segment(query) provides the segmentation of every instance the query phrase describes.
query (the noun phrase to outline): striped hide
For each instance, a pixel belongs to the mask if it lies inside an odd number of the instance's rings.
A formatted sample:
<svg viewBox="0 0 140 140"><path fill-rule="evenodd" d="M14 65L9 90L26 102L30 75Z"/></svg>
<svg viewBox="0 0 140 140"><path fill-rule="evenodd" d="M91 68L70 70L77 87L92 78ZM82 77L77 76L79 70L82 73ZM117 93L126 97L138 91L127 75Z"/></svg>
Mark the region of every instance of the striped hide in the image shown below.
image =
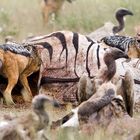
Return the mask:
<svg viewBox="0 0 140 140"><path fill-rule="evenodd" d="M50 83L54 83L58 80L58 78L64 79L64 80L60 82L65 83L68 78L70 82L70 78L72 79L71 82L74 82L77 77L79 77L84 74L93 77L97 74L98 70L106 66L104 62L103 57L106 52L110 50L111 49L105 49L110 46L107 46L103 43L99 43L96 41L91 40L87 37L86 36L68 31L59 31L51 34L42 36L36 37L31 38L24 43L27 44L36 44L37 49L40 53L40 56L43 62L41 70L41 77L46 77L43 79L45 79L43 83L41 84L49 83L48 81L49 81L51 77L57 79L53 79ZM116 62L117 69L116 71L118 75L124 75L127 70L129 70L133 73L133 78L135 79L135 86L134 90L135 90L136 99L135 102L139 98L138 94L140 90L139 88L139 84L136 84L140 82L139 75L140 71L139 66L138 59L135 58L130 60L129 63L126 59L122 58L124 59L118 59ZM80 79L78 78L77 83ZM46 79L47 75L48 79ZM134 70L135 72L132 71Z"/></svg>
<svg viewBox="0 0 140 140"><path fill-rule="evenodd" d="M107 45L113 47L115 47L123 51L128 54L130 58L139 58L140 56L140 50L138 41L134 38L130 37L115 35L113 36L107 36L101 39L101 41L105 43Z"/></svg>
<svg viewBox="0 0 140 140"><path fill-rule="evenodd" d="M36 44L37 48L40 52L40 56L42 60L43 63L41 73L42 71L41 78L41 85L45 84L49 82L51 77L55 78L57 79L53 79L50 83L54 83L59 80L58 79L59 78L61 79L61 83L64 83L67 81L70 82L70 78L72 79L71 82L75 82L76 77L81 77L82 74L87 75L91 77L93 77L97 74L98 70L106 66L105 65L103 58L104 54L110 49L105 49L110 46L108 46L103 43L99 43L96 41L91 40L87 37L86 36L68 31L59 31L48 35L31 38L31 39L27 40L25 44L27 43L32 44ZM133 75L132 75L135 83L134 88L134 95L135 99L134 100L138 103L140 98L139 94L140 90L139 83L140 85L140 65L139 60L138 58L134 58L129 61L125 61L127 60L123 58L116 60L116 67L117 65L116 75L119 75L124 76L127 70L130 70ZM124 49L129 50L132 48L131 45L133 41L133 39L131 43L128 43L132 40L131 39L126 40L126 46L123 44ZM77 78L77 83L79 80L79 78ZM60 60L59 62L59 58L62 58ZM59 82L56 83L60 83L60 80ZM48 79L46 77L47 75ZM67 68L66 66L67 63ZM63 82L62 81L64 78ZM60 56L61 53L61 57Z"/></svg>
<svg viewBox="0 0 140 140"><path fill-rule="evenodd" d="M36 37L30 39L25 42L28 44L32 44L37 45L37 49L40 51L40 55L43 63L43 70L46 70L50 72L49 75L50 76L58 78L65 77L71 77L76 78L74 77L79 77L83 74L85 74L89 76L90 77L94 76L97 70L101 67L101 63L103 63L103 54L106 52L105 45L96 41L89 39L87 36L76 33L69 31L59 31L48 35Z"/></svg>

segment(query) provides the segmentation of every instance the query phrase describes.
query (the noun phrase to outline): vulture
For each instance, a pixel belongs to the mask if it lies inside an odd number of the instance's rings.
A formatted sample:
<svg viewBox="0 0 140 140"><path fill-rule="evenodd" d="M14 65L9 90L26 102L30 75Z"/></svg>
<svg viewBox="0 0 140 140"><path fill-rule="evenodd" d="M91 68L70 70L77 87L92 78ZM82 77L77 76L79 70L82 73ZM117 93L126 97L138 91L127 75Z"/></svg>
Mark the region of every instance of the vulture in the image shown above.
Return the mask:
<svg viewBox="0 0 140 140"><path fill-rule="evenodd" d="M133 13L129 10L124 8L121 8L117 10L115 14L115 17L118 22L118 25L117 26L115 25L111 22L106 22L104 26L97 29L93 32L89 34L88 33L88 37L91 37L89 38L94 39L100 41L103 37L116 34L124 29L125 25L124 17L128 15L131 15L132 17Z"/></svg>

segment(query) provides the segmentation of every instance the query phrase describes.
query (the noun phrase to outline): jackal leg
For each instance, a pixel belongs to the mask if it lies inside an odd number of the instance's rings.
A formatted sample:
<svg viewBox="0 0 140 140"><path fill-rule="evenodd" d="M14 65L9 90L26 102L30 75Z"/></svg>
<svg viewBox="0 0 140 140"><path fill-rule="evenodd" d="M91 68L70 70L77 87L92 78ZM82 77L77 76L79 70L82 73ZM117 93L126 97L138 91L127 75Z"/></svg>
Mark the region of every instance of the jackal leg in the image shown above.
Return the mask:
<svg viewBox="0 0 140 140"><path fill-rule="evenodd" d="M8 78L8 84L5 91L4 91L3 95L7 105L11 105L15 103L14 102L11 95L12 90L16 84L18 80L18 75L14 75L13 73L9 75Z"/></svg>
<svg viewBox="0 0 140 140"><path fill-rule="evenodd" d="M44 7L42 9L42 14L44 25L48 25L47 24L49 20L49 17L51 13L49 8L47 7L48 8Z"/></svg>
<svg viewBox="0 0 140 140"><path fill-rule="evenodd" d="M30 89L28 81L27 76L26 74L24 74L20 75L20 78L19 78L22 85L23 85L22 94L23 98L25 102L31 102L32 98L32 94Z"/></svg>

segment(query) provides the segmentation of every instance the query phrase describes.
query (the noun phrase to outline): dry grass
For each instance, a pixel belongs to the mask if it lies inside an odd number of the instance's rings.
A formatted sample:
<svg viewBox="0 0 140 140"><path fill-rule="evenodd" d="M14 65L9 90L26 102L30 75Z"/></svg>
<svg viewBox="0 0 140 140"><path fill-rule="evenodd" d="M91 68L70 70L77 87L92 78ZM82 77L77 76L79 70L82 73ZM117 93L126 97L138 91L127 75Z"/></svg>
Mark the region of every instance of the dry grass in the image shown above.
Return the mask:
<svg viewBox="0 0 140 140"><path fill-rule="evenodd" d="M140 17L139 16L140 11L139 6L139 1L137 0L119 0L115 1L109 0L108 1L102 0L77 0L70 4L66 2L60 14L58 21L51 23L46 27L43 26L43 21L41 16L40 1L41 0L30 0L30 2L27 0L10 0L12 1L6 0L1 0L0 3L0 28L1 26L3 30L4 31L0 32L0 37L2 41L4 37L9 34L14 35L17 40L21 40L25 38L30 33L36 34L37 35L42 34L46 34L53 31L58 30L70 30L77 31L82 33L86 33L91 32L97 28L101 26L107 21L111 21L115 23L114 13L117 8L121 7L125 7L133 11L135 15L135 16L127 18L126 25L126 33L132 35L134 34L134 26L139 24Z"/></svg>

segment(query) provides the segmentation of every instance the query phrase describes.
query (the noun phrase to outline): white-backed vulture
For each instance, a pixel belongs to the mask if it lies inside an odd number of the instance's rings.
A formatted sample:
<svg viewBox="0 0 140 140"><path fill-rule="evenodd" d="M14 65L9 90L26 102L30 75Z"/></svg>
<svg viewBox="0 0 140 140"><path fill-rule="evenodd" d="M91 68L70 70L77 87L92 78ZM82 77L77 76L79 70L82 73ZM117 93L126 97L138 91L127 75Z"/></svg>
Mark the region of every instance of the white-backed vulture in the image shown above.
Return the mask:
<svg viewBox="0 0 140 140"><path fill-rule="evenodd" d="M94 79L93 81L95 82L96 86L94 84L92 85L96 87L88 86L88 82L87 82L89 79L86 80L86 78L82 80L81 79L79 84L82 84L78 87L82 89L77 90L79 91L79 95L78 95L80 99L79 99L81 104L71 113L67 115L62 119L57 121L56 124L63 123L62 126L62 127L78 125L80 124L76 121L83 121L82 119L84 118L85 120L85 117L88 122L89 117L96 112L97 112L101 109L107 105L111 102L113 98L117 98L118 100L118 96L116 94L116 89L115 85L110 83L109 81L113 78L116 72L116 68L115 61L117 59L125 56L126 54L119 50L115 48L115 50L111 51L107 51L104 55L104 59L106 66L106 68L102 68ZM94 92L92 93L87 93L90 91ZM92 91L92 87L95 90ZM122 100L120 97L119 98L119 100ZM90 88L91 88L91 89L87 89ZM92 84L91 82L90 84ZM82 83L83 82L85 83ZM90 94L92 95L89 95ZM89 96L86 96L87 95ZM82 102L83 101L85 102Z"/></svg>
<svg viewBox="0 0 140 140"><path fill-rule="evenodd" d="M0 140L36 140L40 139L43 140L47 140L46 131L48 127L49 123L49 118L48 114L45 110L45 105L51 104L52 106L57 107L59 106L58 102L54 101L56 100L51 99L45 95L41 95L43 94L36 96L33 98L32 105L32 112L26 114L22 116L17 117L10 120L4 120L0 122Z"/></svg>
<svg viewBox="0 0 140 140"><path fill-rule="evenodd" d="M90 39L95 39L99 41L103 38L103 37L113 35L119 32L124 29L125 25L124 18L124 16L129 15L133 15L133 13L127 9L123 8L121 8L117 10L115 14L115 16L118 22L118 26L116 26L112 23L110 22L104 23L106 24L102 27L101 27L88 35L88 37L92 38Z"/></svg>

